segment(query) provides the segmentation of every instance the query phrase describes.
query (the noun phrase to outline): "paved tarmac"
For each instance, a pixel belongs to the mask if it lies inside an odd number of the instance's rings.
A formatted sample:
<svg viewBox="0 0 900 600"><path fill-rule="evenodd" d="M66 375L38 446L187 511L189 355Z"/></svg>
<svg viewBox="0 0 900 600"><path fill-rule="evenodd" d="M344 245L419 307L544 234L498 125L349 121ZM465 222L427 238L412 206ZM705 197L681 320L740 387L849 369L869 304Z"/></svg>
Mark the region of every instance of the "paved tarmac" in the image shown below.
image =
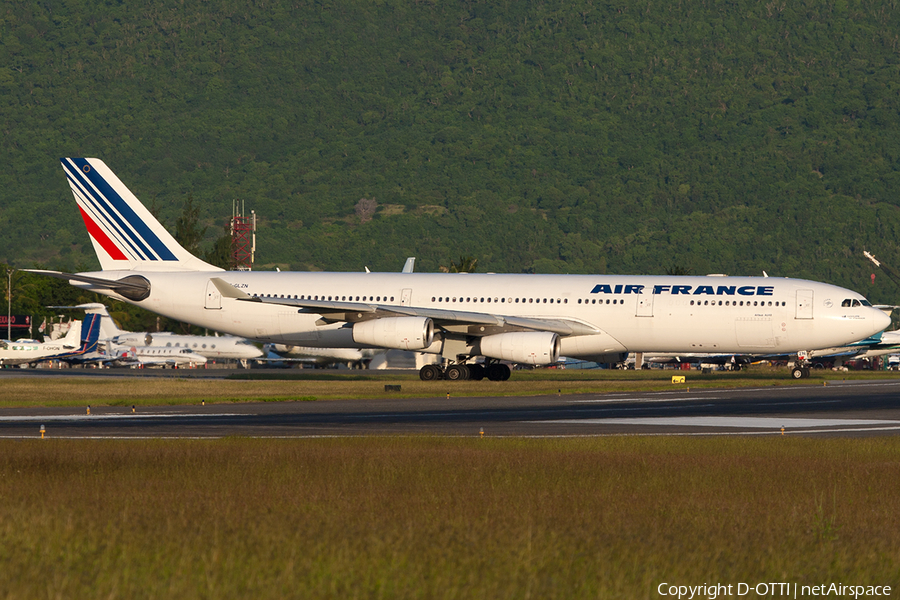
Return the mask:
<svg viewBox="0 0 900 600"><path fill-rule="evenodd" d="M557 437L617 435L754 435L873 436L896 435L900 432L900 381L887 380L778 387L525 397L488 397L350 400L276 403L218 404L138 408L134 414L130 407L96 407L89 416L82 409L38 408L0 410L0 438L36 438L42 424L50 438L216 438L225 436L298 437L376 435L426 435L481 436L521 436Z"/></svg>

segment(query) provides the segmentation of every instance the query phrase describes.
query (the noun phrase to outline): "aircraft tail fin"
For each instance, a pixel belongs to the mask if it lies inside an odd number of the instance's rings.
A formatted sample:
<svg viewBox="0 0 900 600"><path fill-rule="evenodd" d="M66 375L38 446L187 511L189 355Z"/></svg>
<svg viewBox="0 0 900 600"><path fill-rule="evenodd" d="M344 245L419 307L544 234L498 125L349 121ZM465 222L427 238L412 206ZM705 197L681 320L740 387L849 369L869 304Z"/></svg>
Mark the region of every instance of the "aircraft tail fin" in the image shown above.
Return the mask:
<svg viewBox="0 0 900 600"><path fill-rule="evenodd" d="M62 158L61 163L87 229L102 270L169 271L177 270L190 271L222 271L192 255L178 243L102 160L94 158Z"/></svg>
<svg viewBox="0 0 900 600"><path fill-rule="evenodd" d="M97 350L99 340L101 320L100 315L94 314L87 314L82 323L80 339L81 341L80 352L93 352Z"/></svg>
<svg viewBox="0 0 900 600"><path fill-rule="evenodd" d="M100 303L90 303L77 306L77 308L83 308L86 315L96 315L99 319L99 326L100 336L104 339L112 339L127 332L120 329L111 316L106 306Z"/></svg>
<svg viewBox="0 0 900 600"><path fill-rule="evenodd" d="M62 343L65 347L76 348L80 345L83 324L82 321L72 321L66 334L62 339Z"/></svg>

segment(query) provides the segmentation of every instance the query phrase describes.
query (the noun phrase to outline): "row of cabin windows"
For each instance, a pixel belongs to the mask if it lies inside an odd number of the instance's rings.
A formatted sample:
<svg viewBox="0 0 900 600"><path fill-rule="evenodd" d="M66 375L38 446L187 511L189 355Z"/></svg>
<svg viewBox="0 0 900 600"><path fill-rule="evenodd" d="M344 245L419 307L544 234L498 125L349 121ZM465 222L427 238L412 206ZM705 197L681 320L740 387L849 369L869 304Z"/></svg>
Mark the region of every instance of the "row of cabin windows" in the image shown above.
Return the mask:
<svg viewBox="0 0 900 600"><path fill-rule="evenodd" d="M724 301L724 306L757 306L766 307L764 306L772 307L774 302L770 301L751 301L729 301ZM703 301L697 300L695 304L705 306L709 305L716 306L714 305L723 306L723 300L717 301L719 302L706 300ZM786 302L781 302L775 301L774 306L786 306ZM694 305L696 301L692 300L689 304Z"/></svg>
<svg viewBox="0 0 900 600"><path fill-rule="evenodd" d="M444 303L442 302L509 303L567 304L569 299L537 298L519 298L461 297L432 297L432 302ZM394 302L394 296L357 296L293 295L262 294L257 297L331 301L361 301L366 302L377 301ZM773 306L773 301L743 301L718 300L718 306ZM578 304L624 304L625 300L611 299L578 299ZM696 305L717 305L716 301L702 301L697 300ZM851 300L844 300L841 306L851 306ZM852 300L852 306L860 306L860 300ZM774 306L786 306L786 302L775 302ZM690 304L695 306L695 301L691 300Z"/></svg>
<svg viewBox="0 0 900 600"><path fill-rule="evenodd" d="M394 302L394 296L389 297L385 296L344 296L306 295L262 294L254 294L254 297L267 298L279 298L324 301L358 301L369 302L375 301Z"/></svg>
<svg viewBox="0 0 900 600"><path fill-rule="evenodd" d="M690 305L695 305L742 306L773 306L773 301L768 301L768 305L765 301L739 301L719 300L717 303L715 300L711 301L707 300L703 301L697 300L698 301L691 300ZM626 300L608 299L585 299L583 304L624 304ZM786 302L775 302L774 306L786 306ZM583 300L579 299L577 303L581 304Z"/></svg>
<svg viewBox="0 0 900 600"><path fill-rule="evenodd" d="M202 346L198 346L198 343L195 342L192 347L195 348L202 347L202 349L207 349L207 344L203 343ZM173 347L173 342L167 342L166 347ZM174 347L181 347L181 343L178 342L174 343ZM184 343L185 348L189 348L192 346L188 343ZM217 345L212 344L210 349L215 349Z"/></svg>
<svg viewBox="0 0 900 600"><path fill-rule="evenodd" d="M538 298L515 298L465 297L432 297L432 302L442 303L445 302L463 302L486 303L521 303L568 304L568 299Z"/></svg>
<svg viewBox="0 0 900 600"><path fill-rule="evenodd" d="M442 302L497 303L522 303L567 304L569 299L539 298L523 298L457 297L432 297L432 302ZM255 297L270 298L284 298L291 299L333 301L393 302L395 296L347 296L303 295L254 294Z"/></svg>

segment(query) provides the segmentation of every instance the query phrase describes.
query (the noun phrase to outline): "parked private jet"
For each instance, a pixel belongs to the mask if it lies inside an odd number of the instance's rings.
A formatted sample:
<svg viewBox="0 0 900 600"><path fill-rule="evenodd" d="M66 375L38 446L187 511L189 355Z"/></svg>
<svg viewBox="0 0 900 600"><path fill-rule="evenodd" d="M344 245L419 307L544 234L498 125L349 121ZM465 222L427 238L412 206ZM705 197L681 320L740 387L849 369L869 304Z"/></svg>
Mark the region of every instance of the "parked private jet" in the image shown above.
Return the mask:
<svg viewBox="0 0 900 600"><path fill-rule="evenodd" d="M23 339L12 341L0 340L0 365L30 365L49 360L70 360L96 351L98 343L100 319L95 315L87 315L83 321L75 321L64 338L47 342Z"/></svg>
<svg viewBox="0 0 900 600"><path fill-rule="evenodd" d="M179 368L201 366L207 363L207 358L186 348L180 348L160 346L132 346L132 347L110 344L105 351L105 358L101 361L105 364L115 366L164 367Z"/></svg>
<svg viewBox="0 0 900 600"><path fill-rule="evenodd" d="M71 274L48 271L34 271L68 280L74 285L132 303L168 317L263 342L303 346L402 349L441 354L450 366L426 365L419 371L421 379L509 378L506 361L539 365L554 364L560 355L604 362L618 362L629 352L793 353L847 345L885 329L891 320L858 293L825 283L787 278L670 276L283 272L224 271L197 258L182 248L102 160L94 158L65 158L60 160L101 266L102 271Z"/></svg>

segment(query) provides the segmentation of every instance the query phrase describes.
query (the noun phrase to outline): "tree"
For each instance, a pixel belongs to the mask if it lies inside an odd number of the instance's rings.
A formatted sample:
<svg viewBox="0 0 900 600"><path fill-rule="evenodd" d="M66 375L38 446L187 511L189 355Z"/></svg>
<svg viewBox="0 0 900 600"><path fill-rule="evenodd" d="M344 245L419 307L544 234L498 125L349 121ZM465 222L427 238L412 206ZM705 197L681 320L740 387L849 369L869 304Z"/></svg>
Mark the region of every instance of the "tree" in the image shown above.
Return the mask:
<svg viewBox="0 0 900 600"><path fill-rule="evenodd" d="M216 239L212 246L204 255L203 259L208 263L227 270L231 270L235 268L232 258L232 237L230 231L230 223L225 223L223 235Z"/></svg>
<svg viewBox="0 0 900 600"><path fill-rule="evenodd" d="M450 267L440 266L439 271L447 273L472 273L476 271L478 259L471 256L461 256L458 262L451 260L450 263Z"/></svg>
<svg viewBox="0 0 900 600"><path fill-rule="evenodd" d="M361 223L365 223L371 221L377 209L377 201L373 198L361 198L355 206L355 212Z"/></svg>
<svg viewBox="0 0 900 600"><path fill-rule="evenodd" d="M195 255L199 254L199 245L205 234L207 227L200 227L199 220L199 208L194 207L192 194L189 194L182 211L181 216L177 219L175 229L175 240L190 253Z"/></svg>

